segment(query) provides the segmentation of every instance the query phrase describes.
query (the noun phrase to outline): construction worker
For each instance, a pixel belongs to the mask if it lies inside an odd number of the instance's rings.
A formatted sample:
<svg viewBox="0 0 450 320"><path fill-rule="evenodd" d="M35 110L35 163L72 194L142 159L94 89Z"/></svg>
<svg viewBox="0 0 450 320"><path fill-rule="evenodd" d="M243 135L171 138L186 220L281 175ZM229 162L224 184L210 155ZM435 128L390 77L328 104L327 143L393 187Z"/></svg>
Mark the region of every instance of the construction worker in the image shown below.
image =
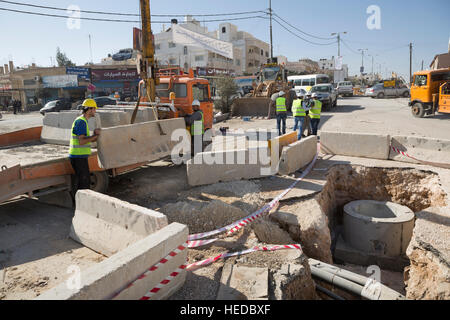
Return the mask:
<svg viewBox="0 0 450 320"><path fill-rule="evenodd" d="M75 172L77 184L75 186L74 193L80 189L90 189L90 175L88 162L88 158L91 153L91 142L96 142L100 133L100 129L94 129L94 136L89 136L90 133L88 123L89 119L95 116L97 105L94 99L85 99L82 105L82 115L76 118L72 125L69 155L71 164Z"/></svg>
<svg viewBox="0 0 450 320"><path fill-rule="evenodd" d="M297 131L297 127L299 128L298 139L299 140L301 140L304 125L306 116L306 110L303 102L304 96L300 94L293 102L292 105L292 113L294 117L295 124L294 125L293 131Z"/></svg>
<svg viewBox="0 0 450 320"><path fill-rule="evenodd" d="M317 133L320 120L320 116L322 107L322 102L318 100L318 96L316 92L312 94L313 103L309 112L309 116L311 119L312 135L318 136L317 135Z"/></svg>
<svg viewBox="0 0 450 320"><path fill-rule="evenodd" d="M279 96L276 100L276 109L277 123L277 127L279 135L285 134L286 132L286 123L287 115L286 100L284 91L279 91ZM281 127L281 121L282 123L282 130Z"/></svg>
<svg viewBox="0 0 450 320"><path fill-rule="evenodd" d="M192 103L193 114L185 116L185 120L186 124L190 129L191 139L191 146L192 156L199 152L203 151L203 145L204 123L204 117L203 113L200 109L200 104L199 100L194 100Z"/></svg>

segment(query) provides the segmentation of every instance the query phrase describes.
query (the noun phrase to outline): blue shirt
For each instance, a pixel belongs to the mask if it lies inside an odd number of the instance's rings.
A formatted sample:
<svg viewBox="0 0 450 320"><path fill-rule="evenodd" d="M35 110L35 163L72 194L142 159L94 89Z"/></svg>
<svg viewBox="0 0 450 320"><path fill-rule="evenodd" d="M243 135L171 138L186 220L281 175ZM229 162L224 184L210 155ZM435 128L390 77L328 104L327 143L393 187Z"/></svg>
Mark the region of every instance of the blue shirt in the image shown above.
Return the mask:
<svg viewBox="0 0 450 320"><path fill-rule="evenodd" d="M86 135L87 130L85 121L79 119L75 121L75 124L73 128L72 133L78 136L83 135L87 136ZM88 158L88 155L69 155L69 158Z"/></svg>

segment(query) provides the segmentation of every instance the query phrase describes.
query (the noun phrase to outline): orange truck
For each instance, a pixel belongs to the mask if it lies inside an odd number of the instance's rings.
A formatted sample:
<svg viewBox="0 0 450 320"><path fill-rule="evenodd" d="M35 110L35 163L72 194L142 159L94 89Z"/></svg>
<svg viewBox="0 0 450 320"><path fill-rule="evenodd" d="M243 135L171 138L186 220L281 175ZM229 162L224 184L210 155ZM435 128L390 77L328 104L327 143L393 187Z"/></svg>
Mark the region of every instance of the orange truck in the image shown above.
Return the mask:
<svg viewBox="0 0 450 320"><path fill-rule="evenodd" d="M157 107L158 111L158 119L167 119L185 116L193 113L192 104L194 100L200 100L200 109L203 113L204 117L204 124L205 130L212 128L213 122L213 101L211 97L210 82L206 79L193 77L195 76L191 68L189 73L185 73L181 68L177 67L160 69L156 73L160 83L156 85L156 95L162 104L167 104L171 103L171 97L174 101L175 110L171 110L165 106ZM148 102L148 97L146 90L145 81L141 80L139 84L139 89L140 102Z"/></svg>
<svg viewBox="0 0 450 320"><path fill-rule="evenodd" d="M411 86L410 95L411 95L409 104L413 116L420 118L424 117L426 115L432 115L437 112L444 113L450 113L450 68L443 68L445 69L429 70L420 71L415 73L414 74L413 82Z"/></svg>

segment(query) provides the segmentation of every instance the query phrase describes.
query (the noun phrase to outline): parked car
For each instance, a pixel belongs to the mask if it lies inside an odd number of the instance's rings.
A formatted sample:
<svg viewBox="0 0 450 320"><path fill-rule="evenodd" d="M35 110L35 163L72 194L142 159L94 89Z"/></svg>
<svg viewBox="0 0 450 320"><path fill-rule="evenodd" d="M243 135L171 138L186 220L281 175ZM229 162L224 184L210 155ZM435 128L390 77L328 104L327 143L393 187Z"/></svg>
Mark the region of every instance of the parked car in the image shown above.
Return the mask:
<svg viewBox="0 0 450 320"><path fill-rule="evenodd" d="M323 105L323 110L327 109L332 108L337 106L337 91L334 89L332 84L319 84L321 85L316 85L312 87L308 93L311 94L316 93L318 96L319 101L321 101Z"/></svg>
<svg viewBox="0 0 450 320"><path fill-rule="evenodd" d="M100 97L97 97L93 99L97 102L97 107L100 108L106 105L116 105L117 103L117 99L112 98L108 96L104 96ZM81 110L82 108L82 103L76 107L77 110Z"/></svg>
<svg viewBox="0 0 450 320"><path fill-rule="evenodd" d="M365 92L365 96L371 97L374 98L379 98L379 99L387 97L405 97L405 98L410 96L410 89L405 86L386 87L385 88L383 83L378 83L371 88L367 88Z"/></svg>
<svg viewBox="0 0 450 320"><path fill-rule="evenodd" d="M336 88L338 95L345 96L353 96L353 86L352 82L348 81L345 81L337 83L337 88Z"/></svg>
<svg viewBox="0 0 450 320"><path fill-rule="evenodd" d="M71 104L70 100L64 99L58 99L60 100L56 100L48 102L44 107L39 110L39 112L43 115L48 112L58 112L62 110L70 110L71 108Z"/></svg>
<svg viewBox="0 0 450 320"><path fill-rule="evenodd" d="M116 61L121 61L125 60L130 59L132 58L133 50L134 49L122 49L117 53L112 55L112 59Z"/></svg>

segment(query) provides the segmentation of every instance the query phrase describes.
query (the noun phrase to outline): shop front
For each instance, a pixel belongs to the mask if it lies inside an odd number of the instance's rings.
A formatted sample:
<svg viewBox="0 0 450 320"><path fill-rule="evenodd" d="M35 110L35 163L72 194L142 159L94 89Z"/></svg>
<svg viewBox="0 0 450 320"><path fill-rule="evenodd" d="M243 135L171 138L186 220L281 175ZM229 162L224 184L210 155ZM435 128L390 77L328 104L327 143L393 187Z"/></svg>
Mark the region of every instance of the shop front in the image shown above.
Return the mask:
<svg viewBox="0 0 450 320"><path fill-rule="evenodd" d="M92 84L96 87L93 93L93 97L102 96L111 96L118 92L121 100L124 100L128 98L133 101L137 100L139 79L139 76L136 69L127 68L122 70L118 69L91 69Z"/></svg>

